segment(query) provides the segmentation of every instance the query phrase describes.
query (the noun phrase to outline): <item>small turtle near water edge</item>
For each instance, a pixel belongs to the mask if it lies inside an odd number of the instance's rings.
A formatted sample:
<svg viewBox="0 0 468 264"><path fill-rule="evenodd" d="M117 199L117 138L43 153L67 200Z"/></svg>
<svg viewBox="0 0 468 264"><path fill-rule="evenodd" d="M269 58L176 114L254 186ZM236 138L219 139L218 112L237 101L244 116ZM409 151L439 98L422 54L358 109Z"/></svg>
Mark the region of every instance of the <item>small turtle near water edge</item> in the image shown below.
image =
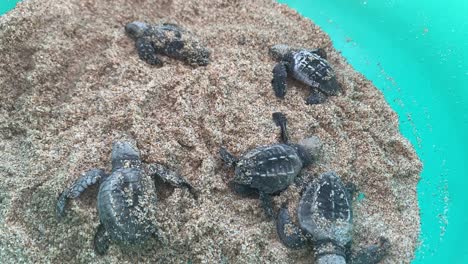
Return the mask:
<svg viewBox="0 0 468 264"><path fill-rule="evenodd" d="M381 237L378 244L367 247L355 254L350 253L350 243L352 239L353 216L351 202L352 196L343 184L339 176L332 172L324 173L307 186L301 197L297 211L298 220L300 228L293 224L286 205L283 206L278 215L277 222L277 230L279 238L285 246L295 249L304 247L308 241L312 241L315 249L315 264L343 264L347 263L358 264L375 264L380 262L386 255L390 246L389 241L385 238Z"/></svg>
<svg viewBox="0 0 468 264"><path fill-rule="evenodd" d="M287 88L287 79L288 75L305 84L311 87L311 94L306 100L306 104L320 104L324 102L328 96L336 95L342 89L337 81L334 71L326 59L326 52L322 49L304 49L292 48L283 44L272 46L269 53L278 63L273 70L272 86L276 96L280 98L284 98Z"/></svg>
<svg viewBox="0 0 468 264"><path fill-rule="evenodd" d="M220 151L221 158L227 165L235 168L235 176L231 183L234 189L237 193L246 195L254 193L258 193L267 217L273 218L273 209L271 195L277 194L286 189L289 185L295 181L297 176L303 167L307 166L317 159L320 154L322 145L320 140L314 136L302 140L297 144L290 143L287 128L287 121L285 116L280 111L273 114L273 119L280 128L282 143L257 147L245 153L239 158L237 158L222 147Z"/></svg>
<svg viewBox="0 0 468 264"><path fill-rule="evenodd" d="M100 256L107 252L111 241L124 245L132 245L144 243L151 235L161 239L162 237L152 220L156 209L157 198L154 186L154 179L157 178L175 187L183 187L188 189L192 194L196 194L194 188L182 177L176 173L168 170L160 164L143 164L140 158L140 154L136 146L126 141L118 141L113 144L111 157L112 161L112 171L107 175L103 169L93 169L86 172L59 196L56 208L57 217L60 221L65 214L66 205L68 200L78 198L89 186L99 183L99 189L97 199L97 206L100 222L94 238L94 249Z"/></svg>
<svg viewBox="0 0 468 264"><path fill-rule="evenodd" d="M184 29L177 25L168 23L157 24L153 25L138 21L134 21L125 25L125 30L128 36L134 40L139 57L148 64L162 66L163 64L162 60L156 54L161 54L173 58L187 62L189 64L194 65L205 66L209 64L210 51L200 43L198 39L189 31Z"/></svg>

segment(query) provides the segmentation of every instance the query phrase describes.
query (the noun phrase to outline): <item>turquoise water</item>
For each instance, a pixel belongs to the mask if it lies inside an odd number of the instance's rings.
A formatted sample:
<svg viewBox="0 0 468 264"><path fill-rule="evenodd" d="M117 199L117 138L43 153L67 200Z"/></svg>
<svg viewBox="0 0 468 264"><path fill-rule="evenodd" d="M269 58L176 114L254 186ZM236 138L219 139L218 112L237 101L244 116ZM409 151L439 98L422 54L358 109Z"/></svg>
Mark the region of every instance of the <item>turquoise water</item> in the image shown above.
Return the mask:
<svg viewBox="0 0 468 264"><path fill-rule="evenodd" d="M462 0L432 1L380 0L316 0L310 1L280 0L315 22L331 36L334 45L357 70L361 72L383 91L386 99L400 117L401 131L414 145L424 164L421 181L418 186L418 193L422 222L421 244L412 263L468 263L467 229L468 223L468 193L465 189L468 185L468 171L465 163L468 159L467 140L464 136L468 127L468 50L468 1Z"/></svg>
<svg viewBox="0 0 468 264"><path fill-rule="evenodd" d="M18 0L1 0L0 5L0 14L2 14L6 12L15 7L16 3L20 1Z"/></svg>
<svg viewBox="0 0 468 264"><path fill-rule="evenodd" d="M468 127L468 90L464 89L468 80L468 21L465 17L468 12L468 2L461 0L433 1L375 0L316 0L312 1L280 0L311 19L325 30L331 37L336 48L341 51L351 64L370 79L384 94L387 100L400 117L401 131L414 145L424 164L424 168L418 188L422 222L421 244L413 263L468 263L468 248L465 241L467 233L468 214L464 208L468 203L468 195L464 194L464 188L468 187L468 172L464 162L468 160L467 141L464 136ZM13 7L18 0L0 0L0 15Z"/></svg>

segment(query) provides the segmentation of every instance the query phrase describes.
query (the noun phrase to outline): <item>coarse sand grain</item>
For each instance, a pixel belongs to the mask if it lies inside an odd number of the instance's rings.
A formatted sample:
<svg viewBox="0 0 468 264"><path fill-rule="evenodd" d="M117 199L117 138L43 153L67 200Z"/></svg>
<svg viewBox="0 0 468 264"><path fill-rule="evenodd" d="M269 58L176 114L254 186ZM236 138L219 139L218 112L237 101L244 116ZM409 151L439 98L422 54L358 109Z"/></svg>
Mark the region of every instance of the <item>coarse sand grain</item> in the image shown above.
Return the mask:
<svg viewBox="0 0 468 264"><path fill-rule="evenodd" d="M233 170L224 168L218 154L219 146L225 146L237 155L262 144L270 144L279 141L279 131L271 119L272 112L281 111L288 116L291 140L296 142L311 135L319 136L324 143L324 153L320 161L304 170L304 177L309 180L326 171L334 170L347 182L354 182L366 198L354 201L354 249L376 242L379 236L386 236L393 245L384 263L409 263L418 244L419 215L416 188L422 166L410 143L400 135L397 116L371 82L355 71L333 47L328 36L310 21L287 7L268 0L251 1L173 0L160 1L134 0L95 1L89 0L24 0L17 8L0 18L0 152L0 263L7 263L260 263L313 263L313 247L295 251L285 248L277 238L274 222L266 220L258 199L243 198L233 193L226 185L233 176ZM197 201L185 190L163 190L159 195L157 222L168 243L152 241L136 250L112 245L107 255L100 257L93 252L92 241L98 222L96 207L97 188L91 188L78 199L71 202L64 220L57 222L54 212L57 196L86 170L97 167L109 170L112 141L124 138L135 138L144 161L162 163L181 173L201 192ZM271 87L272 71L275 63L268 55L268 47L279 43L311 48L324 47L343 87L343 92L320 105L305 105L308 88L297 82L288 80L289 90L284 100L277 100ZM132 40L125 35L124 25L133 20L176 23L194 32L212 52L212 63L206 67L193 67L164 56L164 67L152 67L139 59ZM291 213L296 209L300 188L292 186L273 200L277 209L284 202L289 202Z"/></svg>

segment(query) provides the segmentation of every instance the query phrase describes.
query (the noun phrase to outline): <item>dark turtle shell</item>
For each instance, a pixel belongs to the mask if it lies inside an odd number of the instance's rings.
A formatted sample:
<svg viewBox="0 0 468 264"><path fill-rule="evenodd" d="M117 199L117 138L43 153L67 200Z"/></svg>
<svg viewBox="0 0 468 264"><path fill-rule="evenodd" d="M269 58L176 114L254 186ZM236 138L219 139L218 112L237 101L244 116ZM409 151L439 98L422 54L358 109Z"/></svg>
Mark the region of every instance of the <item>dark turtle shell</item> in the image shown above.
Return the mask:
<svg viewBox="0 0 468 264"><path fill-rule="evenodd" d="M145 241L151 235L155 232L155 228L151 221L152 212L156 204L156 193L146 186L154 186L151 181L147 182L146 179L139 168L121 168L114 171L100 186L97 205L100 220L112 240L118 242L125 244L137 244Z"/></svg>
<svg viewBox="0 0 468 264"><path fill-rule="evenodd" d="M236 183L247 185L260 191L271 194L285 189L291 184L303 166L303 163L300 158L297 151L294 147L284 144L276 144L274 145L262 146L249 151L242 156L237 163L235 171L236 175L234 179Z"/></svg>
<svg viewBox="0 0 468 264"><path fill-rule="evenodd" d="M351 240L352 216L351 200L339 176L332 172L323 174L311 184L307 187L301 198L298 209L298 218L301 228L312 236L315 241L324 241L331 240L336 241L339 245L343 246Z"/></svg>
<svg viewBox="0 0 468 264"><path fill-rule="evenodd" d="M323 58L316 53L311 52L306 50L300 50L292 53L291 63L293 76L297 79L310 86L316 87L318 88L328 95L334 95L338 92L339 86L335 85L327 85L330 83L336 84L336 79L334 71L326 59Z"/></svg>

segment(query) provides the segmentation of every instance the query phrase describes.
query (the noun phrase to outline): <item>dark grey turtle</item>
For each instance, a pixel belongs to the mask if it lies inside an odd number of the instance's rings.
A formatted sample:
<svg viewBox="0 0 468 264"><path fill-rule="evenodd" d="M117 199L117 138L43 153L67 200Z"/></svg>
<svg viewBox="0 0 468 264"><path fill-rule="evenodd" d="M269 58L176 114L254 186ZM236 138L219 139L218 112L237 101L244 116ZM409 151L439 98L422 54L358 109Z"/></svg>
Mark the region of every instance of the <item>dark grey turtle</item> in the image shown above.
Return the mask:
<svg viewBox="0 0 468 264"><path fill-rule="evenodd" d="M307 241L312 241L315 248L315 258L317 264L327 263L340 264L344 263L363 264L374 264L380 262L387 253L389 246L389 242L384 238L380 238L379 244L368 247L355 254L350 253L349 246L352 239L353 216L352 209L352 196L343 184L339 176L332 172L322 174L322 175L310 184L303 193L297 211L300 228L294 225L291 220L286 206L283 206L278 216L277 223L277 229L279 237L283 244L290 248L299 248L304 247Z"/></svg>
<svg viewBox="0 0 468 264"><path fill-rule="evenodd" d="M259 193L262 204L267 216L271 218L273 214L271 195L276 194L286 189L296 178L302 168L310 164L319 154L322 146L320 140L314 136L300 141L299 144L291 144L288 139L287 124L286 116L278 112L273 114L273 118L275 122L281 129L281 135L282 143L258 147L245 153L238 159L231 154L224 148L220 148L220 155L227 165L235 167L235 176L231 184L236 192L242 194L246 194Z"/></svg>
<svg viewBox="0 0 468 264"><path fill-rule="evenodd" d="M160 164L143 164L140 158L139 150L132 143L125 141L118 141L113 144L111 157L112 161L112 172L108 175L102 169L93 169L85 173L60 195L56 207L57 218L61 220L65 213L65 208L68 200L77 198L90 186L97 183L100 185L97 200L97 206L100 222L94 238L94 250L101 255L106 254L111 241L126 245L141 244L151 236L161 237L153 221L157 200L153 178L157 178L176 187L184 187L194 194L194 189L186 180L174 172L168 170Z"/></svg>
<svg viewBox="0 0 468 264"><path fill-rule="evenodd" d="M174 24L166 23L151 25L143 22L136 21L126 24L125 29L126 33L135 41L137 50L140 58L151 65L157 65L161 66L163 63L155 54L162 54L177 59L185 61L190 64L195 65L205 66L209 64L210 51L200 44L199 40L189 31L184 29L179 26Z"/></svg>
<svg viewBox="0 0 468 264"><path fill-rule="evenodd" d="M284 98L287 88L286 82L288 74L305 84L311 86L311 94L306 100L306 104L319 104L324 102L327 96L336 95L341 88L336 79L334 71L326 59L326 52L322 49L317 49L313 50L293 48L283 44L273 46L270 50L270 53L279 63L274 67L272 85L277 97Z"/></svg>

